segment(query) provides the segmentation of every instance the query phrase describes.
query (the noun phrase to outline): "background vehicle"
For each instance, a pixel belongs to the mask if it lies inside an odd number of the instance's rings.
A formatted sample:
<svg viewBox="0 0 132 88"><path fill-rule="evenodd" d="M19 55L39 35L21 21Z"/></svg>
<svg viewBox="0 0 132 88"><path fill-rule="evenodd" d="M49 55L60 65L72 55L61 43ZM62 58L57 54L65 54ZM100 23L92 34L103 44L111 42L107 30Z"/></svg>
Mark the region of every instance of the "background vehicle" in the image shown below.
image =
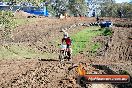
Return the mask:
<svg viewBox="0 0 132 88"><path fill-rule="evenodd" d="M102 21L104 22L100 22L100 24L99 24L101 28L103 28L107 27L109 27L107 28L112 27L112 22L110 21Z"/></svg>

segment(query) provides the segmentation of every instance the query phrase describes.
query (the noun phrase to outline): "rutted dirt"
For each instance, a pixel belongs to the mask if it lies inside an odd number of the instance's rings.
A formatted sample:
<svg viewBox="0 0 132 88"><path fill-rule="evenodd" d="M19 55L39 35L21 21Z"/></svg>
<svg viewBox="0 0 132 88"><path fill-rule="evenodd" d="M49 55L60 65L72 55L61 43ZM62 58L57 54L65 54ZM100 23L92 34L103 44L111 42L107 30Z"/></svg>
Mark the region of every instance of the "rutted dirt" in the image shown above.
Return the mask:
<svg viewBox="0 0 132 88"><path fill-rule="evenodd" d="M0 62L1 66L0 64L1 71L0 76L1 76L0 87L5 88L37 88L57 88L81 88L81 86L76 83L76 80L75 80L78 74L75 68L71 69L69 69L67 68L74 66L71 64L65 63L61 64L57 61L45 61L33 60L29 59L31 60L1 60ZM103 84L98 85L96 84L91 84L90 83L89 88L94 88L98 86L102 87L103 88L113 88L112 85L108 84L103 85ZM87 65L86 69L88 70L89 68L89 71L95 69L93 68L87 64ZM97 70L96 70L97 72L99 71ZM91 72L92 74L92 71Z"/></svg>
<svg viewBox="0 0 132 88"><path fill-rule="evenodd" d="M42 18L44 20L37 21L34 23L29 24L22 26L18 27L14 30L12 36L13 34L12 39L13 39L12 41L16 43L25 43L30 44L30 46L34 45L37 49L43 52L48 52L50 53L57 52L58 45L60 42L63 35L63 33L59 32L63 29L67 30L70 33L74 33L84 28L80 25L82 24L80 23L89 22L94 19L92 18L93 19L88 19L88 18L84 20L83 20L79 18L69 18L65 20L56 19Z"/></svg>
<svg viewBox="0 0 132 88"><path fill-rule="evenodd" d="M110 63L111 62L117 63L116 65L119 71L120 70L124 70L128 71L131 76L132 76L132 68L131 70L132 66L132 38L131 40L132 34L132 28L120 28L114 27L113 30L114 32L111 39L108 44L108 48L105 54L105 59L107 59L108 58Z"/></svg>
<svg viewBox="0 0 132 88"><path fill-rule="evenodd" d="M42 88L40 87L47 88L53 88L65 87L63 88L69 87L73 87L78 86L75 81L75 76L73 80L73 77L76 71L70 71L70 74L68 71L68 67L72 66L72 64L62 64L62 65L57 61L40 61L37 59L29 59L24 60L1 60L0 63L0 87L7 88L7 87L18 88L22 87L33 88ZM15 43L19 45L19 43L22 44L27 45L27 47L31 47L37 49L41 52L43 52L54 53L52 52L58 53L58 43L60 43L61 39L63 36L61 32L59 32L63 29L68 29L66 30L70 33L75 33L79 31L85 27L80 26L82 25L80 24L83 23L87 21L90 22L90 19L86 19L74 18L68 18L67 20L53 19L46 18L42 18L42 19L36 21L36 22L24 25L18 27L14 30L12 32L12 40L9 40L12 42L6 41L4 42L9 42L5 44L11 44ZM93 21L93 17L91 20ZM58 39L58 41L55 40ZM58 58L53 58L56 59Z"/></svg>
<svg viewBox="0 0 132 88"><path fill-rule="evenodd" d="M132 30L127 28L113 28L113 32L114 32L111 38L107 37L103 37L99 36L97 41L101 41L104 47L101 51L100 55L97 59L85 56L84 54L79 54L73 58L73 64L71 63L66 63L60 64L57 60L53 61L45 61L36 59L12 60L0 60L0 87L7 88L59 88L81 88L76 82L75 78L77 77L76 67L70 70L67 69L70 67L81 62L85 63L86 70L90 73L96 72L99 74L104 73L104 70L102 70L92 67L91 64L104 64L110 66L117 64L115 63L120 64L115 66L116 67L111 69L115 70L119 70L118 69L114 69L117 67L122 66L123 69L129 69L127 68L123 68L127 65L132 67L131 58L131 49L132 45L131 40L131 32ZM33 23L18 27L13 31L12 35L12 42L10 43L21 43L26 44L30 47L40 50L40 52L57 53L58 51L58 44L60 41L62 37L62 33L59 31L62 29L67 29L67 30L70 34L75 33L85 28L81 26L81 23L88 23L96 21L93 18L89 19L90 18L85 19L75 18L69 18L66 20L44 18L42 18L42 19L37 21ZM101 88L115 88L113 85L109 84L92 84L87 86L94 88L100 87ZM122 62L122 64L117 61L128 61L129 63L124 65ZM127 71L131 71L130 69Z"/></svg>
<svg viewBox="0 0 132 88"><path fill-rule="evenodd" d="M98 59L97 62L101 63L99 64L111 65L111 67L116 68L119 70L119 69L126 70L132 74L131 71L132 69L129 68L132 68L132 48L131 50L132 46L132 28L115 27L112 28L112 29L113 33L111 37L105 36L99 36L94 39L94 41L98 41L98 42L102 43L103 46L102 47L98 52L97 55ZM123 62L125 61L126 63ZM113 66L114 65L116 66Z"/></svg>
<svg viewBox="0 0 132 88"><path fill-rule="evenodd" d="M45 87L52 88L54 85L54 88L63 87L63 86L64 85L60 84L61 79L67 79L68 75L66 71L68 71L68 66L64 65L66 64L61 65L59 62L49 61L50 62L46 61L46 62L35 60L16 60L18 61L8 60L9 61L2 60L0 63L1 71L0 75L1 77L0 86L4 88L9 88L7 87L14 88L18 88L22 87L33 88L39 87L40 88L47 88ZM69 86L68 84L67 86ZM66 85L65 86L66 88Z"/></svg>

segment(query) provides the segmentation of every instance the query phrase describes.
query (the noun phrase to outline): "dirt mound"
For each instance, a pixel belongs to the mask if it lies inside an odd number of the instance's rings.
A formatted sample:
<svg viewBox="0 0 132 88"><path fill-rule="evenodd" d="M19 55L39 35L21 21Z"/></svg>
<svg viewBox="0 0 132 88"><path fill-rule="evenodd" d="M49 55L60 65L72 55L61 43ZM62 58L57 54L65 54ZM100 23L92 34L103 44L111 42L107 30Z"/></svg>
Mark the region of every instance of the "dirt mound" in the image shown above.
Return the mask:
<svg viewBox="0 0 132 88"><path fill-rule="evenodd" d="M117 27L113 27L112 29L113 33L112 36L108 37L110 36L100 36L94 39L94 41L99 42L102 44L102 48L97 52L97 59L95 60L93 60L93 62L98 64L100 63L101 65L104 64L106 65L112 70L118 74L121 74L120 71L121 70L125 71L132 76L132 71L131 73L132 69L131 70L132 66L132 48L131 50L132 44L132 28Z"/></svg>
<svg viewBox="0 0 132 88"><path fill-rule="evenodd" d="M9 87L14 88L18 88L22 87L33 88L39 87L39 88L43 87L50 88L54 87L55 88L80 88L82 87L78 84L77 83L77 79L76 79L78 75L76 68L73 68L69 69L70 67L74 67L72 63L61 63L57 61L42 61L30 59L31 60L1 60L0 63L0 71L1 69L0 76L0 87L5 88ZM94 88L98 86L100 86L102 88L113 88L111 84L97 84L99 85L94 84L90 84L89 86L88 84L88 88ZM92 69L92 67L88 66L87 69ZM75 66L77 66L76 64Z"/></svg>
<svg viewBox="0 0 132 88"><path fill-rule="evenodd" d="M54 86L54 88L58 88L60 86L60 88L62 84L64 84L66 88L66 86L68 82L64 83L63 83L60 82L60 80L65 79L69 80L68 75L66 71L67 71L68 66L64 64L62 65L58 62L51 61L51 62L46 61L42 62L35 60L21 60L15 61L9 60L9 62L4 61L0 61L1 65L0 64L1 69L0 76L1 76L0 87L6 88L9 87L15 88L18 87L26 87L31 88L42 87L46 87L50 88ZM5 69L6 67L6 71ZM70 74L69 75L70 77Z"/></svg>
<svg viewBox="0 0 132 88"><path fill-rule="evenodd" d="M18 27L14 30L12 34L12 38L14 43L26 43L38 49L39 51L52 53L56 52L57 53L58 48L58 44L62 42L60 41L63 36L63 34L64 33L60 32L63 28L64 29L68 31L68 33L72 34L75 33L84 28L84 27L80 24L89 22L93 20L93 18L90 19L86 18L87 19L74 18L70 17L72 18L67 18L66 20L54 19L47 18L43 18L39 21L37 21L33 23L25 25Z"/></svg>
<svg viewBox="0 0 132 88"><path fill-rule="evenodd" d="M50 88L54 87L55 88L79 88L81 87L77 84L75 79L77 74L76 69L68 70L69 67L73 65L74 64L70 64L66 63L60 64L57 60L51 61L42 60L40 61L35 58L36 59L12 60L1 60L0 63L0 87L6 88L9 87L15 88L18 87L23 87L34 88L39 87ZM29 47L34 48L42 52L51 53L58 53L58 43L60 43L60 41L63 35L60 31L62 29L67 29L67 30L70 34L75 33L79 31L83 28L85 28L81 26L81 24L86 23L93 22L94 18L89 19L89 18L83 19L85 18L67 18L66 20L54 19L46 18L42 18L42 19L33 23L28 24L17 27L12 33L12 40L10 43L20 44L24 44L24 45ZM85 62L87 66L86 67L88 71L92 73L93 69L97 71L100 74L104 72L100 70L89 66L87 65L94 64L97 62L98 65L100 60L101 64L104 64L104 62L107 62L106 65L111 64L114 62L118 64L114 67L116 68L117 66L120 70L119 66L125 66L131 68L128 66L131 66L131 45L132 40L131 42L132 37L131 36L132 30L127 28L115 28L117 27L113 28L113 32L114 32L111 38L109 37L101 37L103 36L98 37L98 41L101 41L103 45L102 53L100 53L101 56L103 52L103 59L98 59L96 60L94 59L96 58L87 57L87 60L85 55L80 53L75 58L74 56L73 62L75 63L79 63L80 61ZM114 87L110 84L92 84L87 86L94 88L100 87L101 88L112 88ZM125 63L120 63L119 60L126 61L130 61L130 63L125 65L123 64ZM125 68L123 69L127 69L129 68ZM128 70L131 71L130 69Z"/></svg>
<svg viewBox="0 0 132 88"><path fill-rule="evenodd" d="M113 30L114 32L110 41L109 42L108 47L109 47L106 54L106 58L108 58L114 61L129 61L127 60L132 61L131 57L132 59L132 48L131 50L132 42L132 38L131 40L132 34L132 29L130 28L120 28L114 27Z"/></svg>
<svg viewBox="0 0 132 88"><path fill-rule="evenodd" d="M26 18L30 16L34 16L30 14L20 10L17 10L14 14L15 18Z"/></svg>

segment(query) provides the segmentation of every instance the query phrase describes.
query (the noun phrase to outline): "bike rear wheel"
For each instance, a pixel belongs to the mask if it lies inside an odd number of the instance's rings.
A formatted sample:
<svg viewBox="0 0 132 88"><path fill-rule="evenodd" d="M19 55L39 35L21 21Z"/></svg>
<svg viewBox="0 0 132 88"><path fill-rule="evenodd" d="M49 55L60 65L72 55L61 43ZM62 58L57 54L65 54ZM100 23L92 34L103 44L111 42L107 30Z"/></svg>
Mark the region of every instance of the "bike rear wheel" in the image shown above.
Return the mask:
<svg viewBox="0 0 132 88"><path fill-rule="evenodd" d="M62 61L65 59L64 50L61 50L59 56L59 60Z"/></svg>

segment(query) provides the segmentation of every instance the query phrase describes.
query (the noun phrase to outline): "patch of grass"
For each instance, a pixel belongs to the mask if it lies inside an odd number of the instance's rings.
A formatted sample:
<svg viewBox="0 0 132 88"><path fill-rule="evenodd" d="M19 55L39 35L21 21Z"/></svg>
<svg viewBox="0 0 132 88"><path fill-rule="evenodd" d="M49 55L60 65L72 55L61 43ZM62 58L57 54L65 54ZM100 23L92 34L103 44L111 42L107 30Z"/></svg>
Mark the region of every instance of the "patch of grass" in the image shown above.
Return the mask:
<svg viewBox="0 0 132 88"><path fill-rule="evenodd" d="M94 52L101 46L97 43L98 44L95 44L91 42L93 37L100 35L101 35L102 31L97 30L100 28L98 27L89 27L79 32L78 33L71 36L72 40L72 44L73 54L74 55L80 52L81 51L82 51L89 47L89 49L92 49L90 50Z"/></svg>
<svg viewBox="0 0 132 88"><path fill-rule="evenodd" d="M11 59L15 59L18 58L16 59L30 58L44 58L45 59L50 58L53 59L51 58L56 57L56 55L52 53L52 56L51 53L41 53L37 50L30 47L25 46L23 45L19 45L19 46L16 44L12 44L14 45L10 45L0 46L0 59L9 59L7 58Z"/></svg>

